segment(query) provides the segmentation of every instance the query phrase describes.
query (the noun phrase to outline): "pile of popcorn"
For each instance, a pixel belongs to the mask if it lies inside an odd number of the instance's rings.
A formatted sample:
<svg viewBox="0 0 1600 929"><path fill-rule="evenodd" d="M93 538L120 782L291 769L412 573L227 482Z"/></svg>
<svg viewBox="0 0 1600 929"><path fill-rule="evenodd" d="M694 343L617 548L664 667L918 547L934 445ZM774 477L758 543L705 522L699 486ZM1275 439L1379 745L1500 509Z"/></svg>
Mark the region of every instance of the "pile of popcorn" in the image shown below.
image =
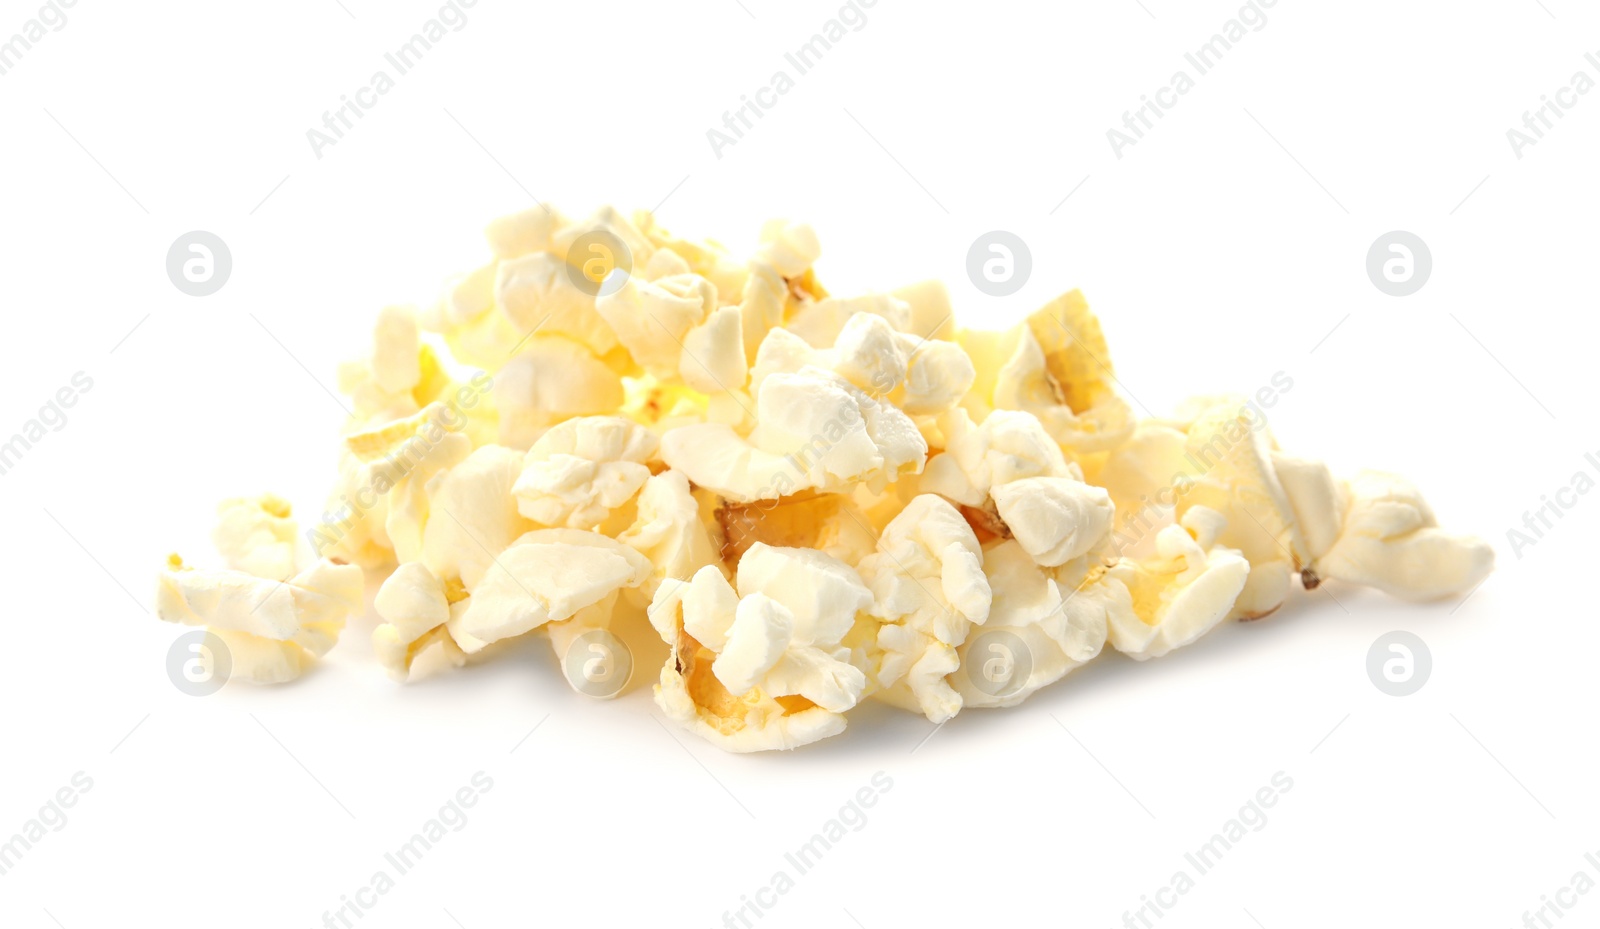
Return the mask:
<svg viewBox="0 0 1600 929"><path fill-rule="evenodd" d="M338 372L353 414L344 429L337 482L323 516L302 533L287 503L271 495L224 502L214 537L224 568L192 568L174 554L159 577L159 617L203 628L229 651L233 677L264 684L294 680L329 650L375 584L373 652L395 678L491 657L502 643L544 629L561 660L594 633L657 635L667 648L654 699L670 719L730 752L789 749L841 733L848 712L870 696L943 723L965 707L1012 706L1111 647L1138 660L1164 656L1230 619L1258 619L1280 608L1294 587L1344 580L1417 601L1466 593L1491 571L1494 551L1483 541L1442 531L1415 486L1377 471L1337 480L1321 462L1280 451L1256 407L1240 396L1200 396L1165 419L1138 419L1117 391L1101 326L1078 291L1063 295L1004 332L962 329L939 282L850 298L830 297L812 269L821 251L811 227L779 221L765 225L756 254L742 261L714 242L676 239L646 214L603 209L578 222L540 206L489 225L490 262L453 282L436 306L381 311L369 355Z"/></svg>

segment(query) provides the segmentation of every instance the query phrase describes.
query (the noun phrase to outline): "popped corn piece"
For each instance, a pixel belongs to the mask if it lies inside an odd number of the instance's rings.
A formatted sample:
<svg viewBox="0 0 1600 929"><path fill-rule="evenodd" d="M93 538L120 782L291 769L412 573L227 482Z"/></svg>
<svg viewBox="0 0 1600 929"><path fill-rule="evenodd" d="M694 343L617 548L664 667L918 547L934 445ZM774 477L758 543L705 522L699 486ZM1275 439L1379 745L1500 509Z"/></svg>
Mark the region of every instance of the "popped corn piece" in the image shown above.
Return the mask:
<svg viewBox="0 0 1600 929"><path fill-rule="evenodd" d="M914 337L902 333L897 336L909 359L904 383L892 400L909 416L937 416L954 408L970 390L976 378L976 373L972 360L957 343L933 339L919 341Z"/></svg>
<svg viewBox="0 0 1600 929"><path fill-rule="evenodd" d="M603 358L618 347L617 335L596 310L596 299L573 282L567 263L549 252L537 252L502 262L498 266L494 292L495 302L518 333L528 333L537 329L540 334L565 336L585 346L598 358Z"/></svg>
<svg viewBox="0 0 1600 929"><path fill-rule="evenodd" d="M422 342L417 313L411 306L389 306L381 310L374 327L372 351L366 359L340 365L338 380L339 391L351 397L355 420L360 423L382 421L409 416L439 396L449 382L431 347Z"/></svg>
<svg viewBox="0 0 1600 929"><path fill-rule="evenodd" d="M986 622L993 596L983 569L983 554L973 530L951 504L933 493L914 498L884 529L874 553L863 558L858 569L874 595L867 612L883 621L875 641L883 656L877 670L878 699L923 713L931 722L943 723L962 709L962 699L945 678L960 666L956 649L965 641L973 625Z"/></svg>
<svg viewBox="0 0 1600 929"><path fill-rule="evenodd" d="M333 647L350 614L361 610L364 602L362 569L321 560L286 580L275 580L234 570L199 569L188 566L174 554L160 574L157 595L157 616L165 621L206 628L231 645L241 645L234 657L232 676L256 683L278 683L297 678L314 657L322 657Z"/></svg>
<svg viewBox="0 0 1600 929"><path fill-rule="evenodd" d="M544 205L538 205L491 221L485 230L485 237L496 257L501 260L513 259L530 253L551 250L553 235L564 227L568 221L557 211Z"/></svg>
<svg viewBox="0 0 1600 929"><path fill-rule="evenodd" d="M519 537L536 526L519 513L512 489L522 469L522 453L499 446L486 446L473 451L464 461L432 477L427 484L430 512L422 537L422 562L441 580L459 579L471 591L501 553Z"/></svg>
<svg viewBox="0 0 1600 929"><path fill-rule="evenodd" d="M1020 545L1042 566L1055 567L1081 557L1106 540L1112 525L1114 510L1109 494L1105 490L1071 478L1033 477L1008 482L994 487L991 493L999 515Z"/></svg>
<svg viewBox="0 0 1600 929"><path fill-rule="evenodd" d="M938 493L967 507L982 507L994 487L1027 477L1077 477L1077 473L1068 465L1058 445L1044 430L1038 419L1028 412L996 410L975 427L965 409L958 408L942 417L941 427L947 439L944 451L931 457L918 485L923 491Z"/></svg>
<svg viewBox="0 0 1600 929"><path fill-rule="evenodd" d="M821 255L821 248L816 234L812 227L803 223L793 223L782 220L771 220L764 224L760 232L761 247L757 253L757 258L766 261L784 278L797 278L803 275Z"/></svg>
<svg viewBox="0 0 1600 929"><path fill-rule="evenodd" d="M734 590L716 565L701 568L688 583L660 586L650 609L652 622L673 651L656 690L656 702L675 721L731 752L795 747L844 730L844 712L859 703L868 681L843 642L873 598L853 568L819 552L755 544L741 560Z"/></svg>
<svg viewBox="0 0 1600 929"><path fill-rule="evenodd" d="M472 451L472 442L466 435L451 430L462 423L444 404L433 403L409 418L395 421L377 429L347 435L344 442L349 453L362 462L357 485L382 498L382 532L397 562L415 561L421 557L424 532L433 508L427 487L433 476L464 461Z"/></svg>
<svg viewBox="0 0 1600 929"><path fill-rule="evenodd" d="M1258 618L1277 610L1288 596L1291 576L1309 566L1309 553L1272 463L1272 439L1263 422L1246 415L1247 407L1238 399L1220 401L1197 416L1187 430L1186 453L1192 467L1200 469L1179 493L1176 513L1180 521L1192 507L1200 506L1221 514L1227 521L1218 543L1241 552L1251 565L1250 578L1238 602L1242 618Z"/></svg>
<svg viewBox="0 0 1600 929"><path fill-rule="evenodd" d="M889 404L877 402L830 371L808 367L795 374L771 374L763 381L757 396L757 425L747 438L720 422L690 425L671 430L663 438L660 458L694 482L738 503L778 498L809 489L844 492L860 482L878 485L921 470L927 447L911 420Z"/></svg>
<svg viewBox="0 0 1600 929"><path fill-rule="evenodd" d="M844 299L828 298L805 305L788 317L785 327L815 348L826 348L835 344L846 323L857 314L867 313L883 317L896 331L907 332L911 327L910 308L905 302L888 294L869 294L860 297Z"/></svg>
<svg viewBox="0 0 1600 929"><path fill-rule="evenodd" d="M856 497L870 492L859 486L854 494L807 492L779 499L761 500L746 504L720 500L713 516L721 533L721 557L725 563L735 565L752 544L762 542L772 546L815 549L854 566L876 546L871 517L859 507Z"/></svg>
<svg viewBox="0 0 1600 929"><path fill-rule="evenodd" d="M683 340L690 330L704 322L717 307L717 293L712 283L693 273L669 276L651 282L630 276L616 289L601 294L593 303L597 312L611 328L636 363L659 380L677 377L683 348Z"/></svg>
<svg viewBox="0 0 1600 929"><path fill-rule="evenodd" d="M902 331L919 339L953 341L956 337L956 325L949 293L944 283L938 280L925 280L897 288L891 292L891 296L906 303L909 309L909 326Z"/></svg>
<svg viewBox="0 0 1600 929"><path fill-rule="evenodd" d="M645 595L653 597L659 585L673 579L681 581L693 576L698 570L717 561L717 550L710 531L702 518L700 505L691 492L688 479L679 471L669 470L647 479L638 495L635 521L617 536L618 540L644 555L652 565L651 575L641 587Z"/></svg>
<svg viewBox="0 0 1600 929"><path fill-rule="evenodd" d="M599 416L570 419L551 428L532 445L524 460L524 467L513 487L519 513L544 526L590 529L600 526L614 511L629 503L651 475L647 462L655 453L659 440L647 429L618 416Z"/></svg>
<svg viewBox="0 0 1600 929"><path fill-rule="evenodd" d="M946 678L967 708L1011 707L1098 656L1108 639L1110 615L1132 616L1131 596L1122 584L1106 581L1104 565L1081 564L1060 572L1041 568L1015 539L990 543L983 551L983 568L992 592L992 603L981 635L971 635L956 649L960 670L953 669ZM1025 651L1026 664L1018 664L1019 655L1003 653L1006 646L1019 642ZM988 662L999 662L998 674L989 674ZM1006 632L1016 637L1013 643L999 635Z"/></svg>
<svg viewBox="0 0 1600 929"><path fill-rule="evenodd" d="M745 356L741 314L738 306L728 306L712 311L704 321L684 333L679 361L679 376L685 384L705 394L714 395L743 389L748 376L748 367Z"/></svg>
<svg viewBox="0 0 1600 929"><path fill-rule="evenodd" d="M1198 639L1230 616L1252 570L1250 562L1237 551L1216 543L1225 519L1221 514L1197 505L1186 512L1180 524L1166 527L1157 535L1157 558L1137 561L1123 559L1107 571L1107 577L1124 585L1132 597L1133 612L1108 613L1111 642L1119 651L1141 660L1161 656Z"/></svg>
<svg viewBox="0 0 1600 929"><path fill-rule="evenodd" d="M218 508L218 523L212 534L213 543L227 566L260 577L282 580L296 572L296 524L289 503L272 494L264 494L251 498L236 498L223 501Z"/></svg>
<svg viewBox="0 0 1600 929"><path fill-rule="evenodd" d="M514 448L527 448L554 424L574 416L614 414L624 401L623 379L583 345L561 336L539 334L528 339L516 356L505 362L494 381L493 396L499 415L499 442Z"/></svg>
<svg viewBox="0 0 1600 929"><path fill-rule="evenodd" d="M1344 502L1342 527L1325 552L1313 548L1312 570L1319 578L1333 578L1371 586L1407 600L1429 600L1466 593L1480 584L1493 568L1494 552L1489 544L1478 538L1447 533L1437 527L1435 516L1415 486L1399 476L1365 470L1341 488L1338 500ZM1297 480L1287 483L1297 512L1305 512L1306 495L1295 494L1304 486ZM1329 522L1324 518L1309 522L1319 528L1312 538L1319 544L1328 538ZM1283 474L1283 460L1275 457Z"/></svg>
<svg viewBox="0 0 1600 929"><path fill-rule="evenodd" d="M620 590L639 587L651 573L651 564L639 553L622 543L591 531L571 529L541 529L526 533L498 554L492 565L473 583L466 585L471 594L467 607L458 615L452 615L447 624L451 638L469 655L497 641L520 635L554 621L564 620Z"/></svg>
<svg viewBox="0 0 1600 929"><path fill-rule="evenodd" d="M438 646L447 661L458 667L465 663L465 654L449 635L446 626L457 603L463 603L467 595L459 586L454 591L456 602L452 602L445 585L422 563L403 563L386 579L376 595L374 608L384 622L375 628L372 635L372 644L379 663L395 680L403 681L408 678L414 661L431 647Z"/></svg>

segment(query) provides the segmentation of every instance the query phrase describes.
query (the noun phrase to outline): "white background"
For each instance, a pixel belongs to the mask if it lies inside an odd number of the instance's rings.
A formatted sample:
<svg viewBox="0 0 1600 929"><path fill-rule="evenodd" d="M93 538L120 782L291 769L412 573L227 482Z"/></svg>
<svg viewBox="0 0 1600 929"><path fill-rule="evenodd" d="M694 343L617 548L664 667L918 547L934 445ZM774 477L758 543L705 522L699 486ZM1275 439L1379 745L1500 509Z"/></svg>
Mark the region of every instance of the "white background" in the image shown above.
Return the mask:
<svg viewBox="0 0 1600 929"><path fill-rule="evenodd" d="M6 327L0 433L9 436L79 370L95 386L0 483L6 551L0 838L11 835L80 770L95 786L0 882L0 925L314 927L480 769L495 788L360 924L364 927L559 925L717 926L879 770L893 789L758 925L883 929L914 924L1118 926L1280 770L1295 787L1160 923L1180 927L1512 926L1571 881L1600 843L1594 776L1594 494L1517 558L1505 534L1600 451L1592 403L1600 93L1590 93L1518 160L1505 134L1600 51L1600 14L1575 0L1507 0L1492 4L1284 0L1120 160L1105 137L1240 8L1233 0L946 4L883 0L735 146L715 157L705 134L839 9L831 2L528 4L484 0L338 144L315 158L305 135L438 9L436 2L80 3L0 81L4 198L0 262ZM1109 655L1014 710L965 713L928 740L928 722L872 703L839 738L786 755L732 756L661 724L646 687L604 704L572 694L540 641L494 664L404 687L386 680L369 653L370 619L353 624L325 664L294 686L182 696L162 667L176 630L149 615L155 571L169 550L204 561L215 501L271 488L314 514L332 477L340 412L325 392L384 302L417 300L486 254L478 228L533 196L579 214L603 202L658 210L667 227L747 250L765 217L805 218L822 234L821 280L837 294L943 277L965 325L1005 326L1062 290L1081 285L1104 320L1123 385L1157 414L1192 392L1253 391L1280 370L1295 382L1271 415L1281 444L1347 469L1376 465L1417 479L1447 527L1482 534L1499 549L1499 569L1470 600L1413 607L1337 584L1149 665ZM1010 229L1031 244L1035 271L1019 295L986 299L964 277L966 246L989 229ZM211 298L180 295L163 269L169 244L190 229L215 231L232 247L233 278ZM1411 298L1379 294L1363 269L1369 244L1392 228L1416 232L1432 247L1433 277ZM1432 646L1434 676L1415 697L1381 695L1364 671L1368 646L1395 628L1415 631ZM3 0L0 40L35 13L37 1ZM1600 892L1568 915L1600 920Z"/></svg>

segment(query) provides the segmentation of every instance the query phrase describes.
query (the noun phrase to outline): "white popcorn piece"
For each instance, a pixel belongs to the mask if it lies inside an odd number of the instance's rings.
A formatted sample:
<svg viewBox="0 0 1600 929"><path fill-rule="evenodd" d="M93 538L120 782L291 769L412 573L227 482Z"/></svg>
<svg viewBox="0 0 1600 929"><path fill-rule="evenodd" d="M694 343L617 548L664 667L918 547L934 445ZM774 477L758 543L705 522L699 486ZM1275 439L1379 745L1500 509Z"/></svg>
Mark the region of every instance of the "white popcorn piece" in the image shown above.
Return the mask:
<svg viewBox="0 0 1600 929"><path fill-rule="evenodd" d="M1221 514L1227 521L1218 541L1224 546L1240 551L1251 565L1250 580L1239 600L1239 616L1254 619L1277 611L1289 594L1291 576L1309 567L1310 557L1292 510L1272 464L1272 439L1263 422L1249 414L1241 399L1223 399L1196 417L1187 431L1186 454L1192 472L1187 486L1180 490L1176 512L1180 520L1192 507L1201 506Z"/></svg>
<svg viewBox="0 0 1600 929"><path fill-rule="evenodd" d="M1238 551L1216 544L1225 519L1217 512L1196 505L1185 514L1181 524L1166 527L1157 535L1157 558L1139 561L1122 560L1107 571L1107 577L1124 585L1132 596L1133 612L1108 613L1111 643L1122 653L1140 660L1159 657L1196 640L1225 620L1232 612L1253 567Z"/></svg>
<svg viewBox="0 0 1600 929"><path fill-rule="evenodd" d="M792 748L843 731L843 713L860 702L868 683L845 640L874 598L853 568L821 553L804 549L779 548L757 543L741 559L734 590L716 565L701 568L688 583L661 585L650 608L652 622L673 651L656 690L656 702L675 722L728 750L737 752Z"/></svg>
<svg viewBox="0 0 1600 929"><path fill-rule="evenodd" d="M983 554L972 528L951 504L933 493L915 497L884 529L875 552L862 559L859 570L875 597L868 611L883 621L875 641L882 654L877 674L881 700L921 712L932 722L943 723L962 708L962 698L945 679L960 666L956 650L966 639L973 624L983 624L989 615L992 593L983 569Z"/></svg>
<svg viewBox="0 0 1600 929"><path fill-rule="evenodd" d="M496 257L501 260L508 260L535 252L550 251L553 237L568 221L557 211L542 204L493 220L485 230L485 237Z"/></svg>
<svg viewBox="0 0 1600 929"><path fill-rule="evenodd" d="M1110 616L1132 617L1133 606L1126 586L1104 581L1104 566L1083 565L1059 579L1056 572L1041 568L1015 539L993 542L983 551L983 568L992 593L991 607L981 636L970 636L957 649L960 670L952 670L946 679L967 708L1013 707L1099 655L1108 639ZM983 673L983 663L997 660L1013 663L1000 678L1004 686L977 687L975 675ZM1026 666L1014 664L1022 656L997 654L1003 632L1015 636L1025 650Z"/></svg>
<svg viewBox="0 0 1600 929"><path fill-rule="evenodd" d="M928 446L910 419L889 404L878 402L828 370L806 368L795 374L771 374L763 381L757 397L757 426L747 438L722 423L707 423L674 428L663 437L661 458L695 483L738 503L783 497L804 490L843 491L863 482L876 487L921 470Z"/></svg>
<svg viewBox="0 0 1600 929"><path fill-rule="evenodd" d="M499 416L499 439L502 444L515 448L527 448L554 424L574 416L614 414L624 401L622 377L581 344L560 336L537 335L527 340L517 354L505 363L493 382L493 397Z"/></svg>
<svg viewBox="0 0 1600 929"><path fill-rule="evenodd" d="M635 521L616 536L619 541L635 549L648 559L654 569L642 588L645 594L653 597L659 585L672 579L683 581L717 560L717 550L686 477L680 472L669 470L647 479L638 495Z"/></svg>
<svg viewBox="0 0 1600 929"><path fill-rule="evenodd" d="M525 633L551 622L565 620L620 590L639 587L651 573L651 565L640 553L618 541L591 531L571 529L539 529L523 535L498 554L488 569L473 583L467 585L471 595L464 610L450 618L446 626L452 639L469 655L493 643Z"/></svg>
<svg viewBox="0 0 1600 929"><path fill-rule="evenodd" d="M1482 539L1448 533L1438 528L1435 516L1416 488L1402 477L1366 470L1344 486L1337 499L1344 504L1342 527L1324 552L1318 548L1331 536L1326 497L1322 506L1311 507L1301 481L1285 482L1297 514L1305 513L1308 543L1314 556L1312 570L1321 578L1332 578L1370 586L1407 600L1430 600L1466 593L1478 586L1494 567L1494 550ZM1275 456L1281 475L1285 470L1282 459ZM1312 509L1323 510L1323 516L1311 517Z"/></svg>
<svg viewBox="0 0 1600 929"><path fill-rule="evenodd" d="M224 501L218 506L218 523L212 534L213 543L227 566L260 577L278 580L286 579L296 571L297 524L289 503L274 495L263 494L252 498L237 498Z"/></svg>
<svg viewBox="0 0 1600 929"><path fill-rule="evenodd" d="M905 302L888 294L870 294L864 296L846 299L828 298L803 306L787 320L784 326L815 348L826 348L834 345L850 319L857 314L867 313L883 317L895 331L908 332L911 326L910 308Z"/></svg>
<svg viewBox="0 0 1600 929"><path fill-rule="evenodd" d="M485 446L474 451L461 463L434 476L426 485L430 500L430 515L423 533L421 561L441 580L458 579L471 591L494 563L495 557L535 525L520 514L512 490L522 470L523 454L501 446Z"/></svg>
<svg viewBox="0 0 1600 929"><path fill-rule="evenodd" d="M782 220L772 220L763 225L760 234L761 246L757 253L757 259L768 262L783 278L797 278L804 274L821 255L821 248L816 233L809 225L802 223L792 223Z"/></svg>
<svg viewBox="0 0 1600 929"><path fill-rule="evenodd" d="M351 397L356 422L386 421L411 415L438 396L449 382L430 346L422 341L417 312L410 306L389 306L381 310L374 327L372 351L366 359L340 365L338 379L339 390Z"/></svg>
<svg viewBox="0 0 1600 929"><path fill-rule="evenodd" d="M615 511L630 501L650 476L649 460L657 450L658 440L647 428L614 415L570 419L551 428L535 442L526 455L524 467L513 488L520 514L544 526L589 529L599 527Z"/></svg>
<svg viewBox="0 0 1600 929"><path fill-rule="evenodd" d="M1104 542L1111 528L1114 510L1109 494L1103 489L1070 478L1031 477L996 485L991 492L999 515L1020 545L1042 566L1055 567L1082 556Z"/></svg>
<svg viewBox="0 0 1600 929"><path fill-rule="evenodd" d="M537 252L502 262L498 265L494 300L518 334L527 334L537 330L540 334L563 335L585 346L597 357L604 357L619 345L616 334L596 310L596 298L575 285L567 263L549 252Z"/></svg>
<svg viewBox="0 0 1600 929"><path fill-rule="evenodd" d="M734 305L712 311L704 322L690 329L683 337L679 366L679 375L683 382L692 388L706 394L718 394L742 389L747 379L748 369L745 356L740 309Z"/></svg>
<svg viewBox="0 0 1600 929"><path fill-rule="evenodd" d="M595 309L609 326L637 364L658 379L674 379L679 372L684 339L690 330L702 324L717 307L717 290L708 280L692 273L669 276L652 281L630 277L616 289L601 294L594 302Z"/></svg>
<svg viewBox="0 0 1600 929"><path fill-rule="evenodd" d="M954 408L970 390L976 380L976 370L971 358L954 342L930 339L922 341L900 333L898 338L908 357L907 373L903 387L892 399L909 416L937 416Z"/></svg>
<svg viewBox="0 0 1600 929"><path fill-rule="evenodd" d="M920 490L940 494L963 505L977 508L985 503L994 487L1029 477L1079 477L1070 467L1057 444L1044 430L1038 419L1030 413L996 410L975 427L964 409L958 408L943 416L940 427L947 439L944 451L931 457L919 483Z"/></svg>
<svg viewBox="0 0 1600 929"><path fill-rule="evenodd" d="M430 648L438 646L448 662L459 667L465 663L465 654L449 635L446 626L451 616L453 605L445 585L423 563L403 563L384 581L375 598L375 610L385 622L373 629L372 644L380 665L396 680L406 680L416 659ZM457 587L457 600L464 610L465 591Z"/></svg>
<svg viewBox="0 0 1600 929"><path fill-rule="evenodd" d="M432 403L411 417L389 423L381 427L347 435L344 443L349 453L361 462L356 481L359 492L378 496L383 500L383 534L397 562L413 561L421 557L424 531L432 510L427 485L433 476L464 461L472 450L472 442L466 435L454 430L462 428L463 418L442 403Z"/></svg>
<svg viewBox="0 0 1600 929"><path fill-rule="evenodd" d="M156 605L159 619L207 629L222 638L232 653L232 677L256 683L280 683L297 678L314 658L323 656L333 647L350 614L361 612L364 602L362 569L322 560L286 580L275 580L233 570L209 570L190 567L174 554L160 575Z"/></svg>

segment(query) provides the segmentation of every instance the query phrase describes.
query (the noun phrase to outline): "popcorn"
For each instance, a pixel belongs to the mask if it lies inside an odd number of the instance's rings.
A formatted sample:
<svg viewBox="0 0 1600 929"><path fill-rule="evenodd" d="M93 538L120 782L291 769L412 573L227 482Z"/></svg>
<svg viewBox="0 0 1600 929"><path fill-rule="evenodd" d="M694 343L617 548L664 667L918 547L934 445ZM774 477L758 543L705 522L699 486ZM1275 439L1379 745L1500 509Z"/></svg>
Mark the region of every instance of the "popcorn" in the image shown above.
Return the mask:
<svg viewBox="0 0 1600 929"><path fill-rule="evenodd" d="M654 453L659 442L649 430L619 417L589 417L567 420L548 431L529 449L523 470L512 488L521 514L544 526L590 529L596 527L633 498L651 474L646 462Z"/></svg>
<svg viewBox="0 0 1600 929"><path fill-rule="evenodd" d="M660 584L670 579L684 580L717 560L717 550L710 531L702 518L700 506L691 493L689 482L682 473L670 470L646 479L638 495L635 521L616 538L646 557L654 569L643 585L643 593L653 597Z"/></svg>
<svg viewBox="0 0 1600 929"><path fill-rule="evenodd" d="M1215 544L1224 520L1220 513L1197 506L1187 511L1181 524L1166 527L1157 535L1157 558L1138 562L1123 560L1108 570L1107 577L1129 590L1133 610L1108 612L1110 640L1117 650L1140 660L1160 656L1194 641L1228 617L1245 586L1252 565L1238 552Z"/></svg>
<svg viewBox="0 0 1600 929"><path fill-rule="evenodd" d="M498 553L492 565L475 582L466 585L471 594L467 607L445 623L451 638L469 655L495 642L531 631L549 622L567 619L619 590L640 586L652 570L649 562L634 549L597 533L571 529L546 529L529 532Z"/></svg>
<svg viewBox="0 0 1600 929"><path fill-rule="evenodd" d="M1096 657L1107 640L1110 613L1132 613L1131 599L1124 585L1102 582L1104 567L1075 583L1039 566L1015 539L991 543L983 552L983 569L993 596L981 636L970 636L955 650L960 669L946 676L964 706L978 708L1013 706ZM1022 644L1027 656L1026 676L1021 668L1013 669L1002 687L975 685L975 671L994 656L990 652L1003 634L1009 634Z"/></svg>
<svg viewBox="0 0 1600 929"><path fill-rule="evenodd" d="M280 683L298 678L308 665L332 649L350 614L363 609L363 584L361 568L321 561L283 581L232 570L211 570L189 567L178 555L171 555L160 576L156 601L158 619L204 628L219 637L232 653L232 676L255 683Z"/></svg>
<svg viewBox="0 0 1600 929"><path fill-rule="evenodd" d="M696 483L739 503L776 498L811 489L837 493L863 482L877 486L920 471L928 447L909 418L889 404L878 402L831 371L807 366L795 374L775 373L764 378L757 395L757 427L746 437L720 422L688 425L669 431L662 440L661 459Z"/></svg>
<svg viewBox="0 0 1600 929"><path fill-rule="evenodd" d="M456 604L465 601L465 590L456 586L454 603L447 589L424 564L409 562L401 565L385 580L375 599L375 610L385 622L374 629L372 637L373 648L380 664L398 681L407 679L413 663L422 653L437 645L451 664L459 666L465 663L465 654L449 635L446 628Z"/></svg>
<svg viewBox="0 0 1600 929"><path fill-rule="evenodd" d="M796 747L844 731L844 713L859 703L868 681L843 641L856 625L858 613L872 604L874 598L852 567L813 550L775 548L757 542L741 560L734 589L715 566L702 567L688 583L660 587L649 611L657 630L673 650L656 690L656 701L668 716L727 750L739 752Z"/></svg>
<svg viewBox="0 0 1600 929"><path fill-rule="evenodd" d="M219 521L213 532L213 544L228 566L259 577L283 580L295 572L297 522L292 518L290 504L270 493L253 498L237 498L224 501L218 508Z"/></svg>
<svg viewBox="0 0 1600 929"><path fill-rule="evenodd" d="M931 722L943 723L962 708L962 698L944 679L960 666L956 648L964 642L973 624L981 624L988 618L992 597L978 540L959 512L948 502L931 493L917 496L884 530L875 553L861 560L860 571L875 597L867 610L884 621L876 637L883 654L878 670L879 699L922 712Z"/></svg>
<svg viewBox="0 0 1600 929"><path fill-rule="evenodd" d="M769 222L752 256L668 232L649 214L603 208L578 221L540 205L491 222L487 255L421 312L401 305L380 309L366 356L338 370L354 414L341 431L336 485L308 541L318 561L303 563L290 504L271 495L224 500L213 540L226 569L193 569L174 555L158 578L158 617L207 629L229 648L237 678L267 684L295 679L331 649L371 580L378 586L371 646L380 667L402 682L431 665L462 667L496 656L507 642L544 631L572 688L601 699L620 695L635 664L661 662L653 699L670 720L731 752L791 749L843 732L847 714L869 696L942 724L966 708L1012 707L1112 648L1143 661L1188 645L1227 620L1265 617L1303 588L1335 581L1372 586L1409 600L1464 594L1492 571L1494 551L1480 539L1444 532L1418 489L1400 477L1367 470L1341 481L1322 462L1280 450L1253 407L1227 394L1198 395L1167 417L1137 420L1119 392L1102 326L1081 293L1072 290L998 333L961 327L944 286L932 280L861 296L831 296L816 276L821 246L809 225ZM459 365L482 369L464 384Z"/></svg>

